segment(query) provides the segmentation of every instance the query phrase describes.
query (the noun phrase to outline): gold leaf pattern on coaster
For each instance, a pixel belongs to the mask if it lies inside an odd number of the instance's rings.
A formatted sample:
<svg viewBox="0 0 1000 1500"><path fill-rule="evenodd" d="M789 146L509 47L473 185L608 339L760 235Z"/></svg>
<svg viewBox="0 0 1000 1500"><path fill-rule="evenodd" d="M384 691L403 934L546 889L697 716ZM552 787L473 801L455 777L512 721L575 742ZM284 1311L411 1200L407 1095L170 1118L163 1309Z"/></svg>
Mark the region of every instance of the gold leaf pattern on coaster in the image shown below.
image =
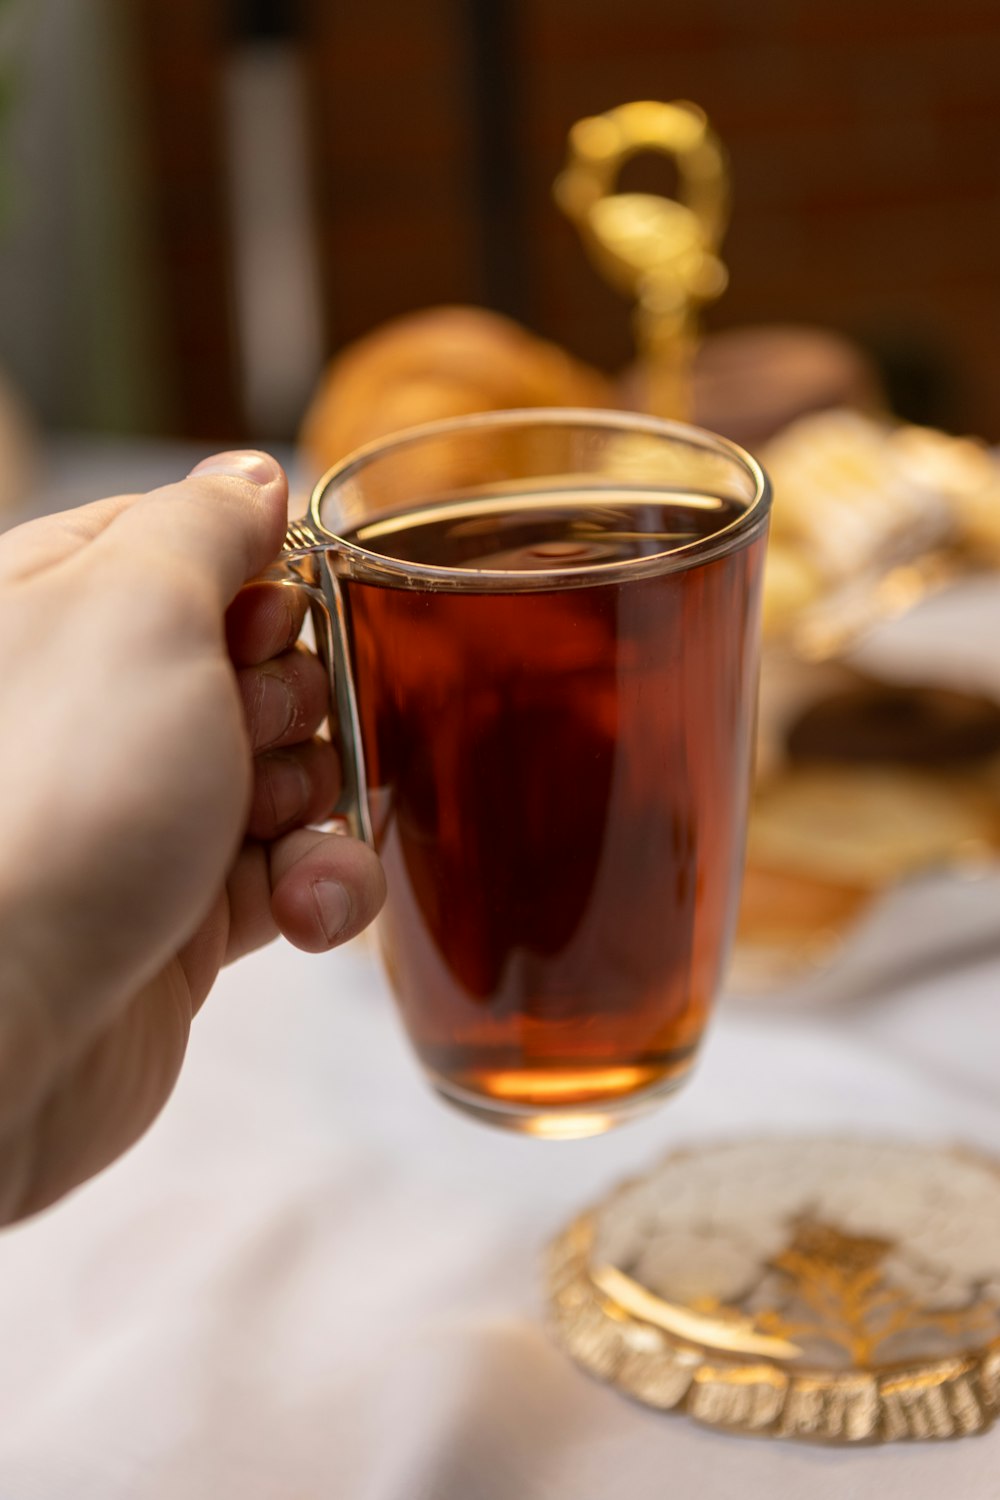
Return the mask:
<svg viewBox="0 0 1000 1500"><path fill-rule="evenodd" d="M730 1430L844 1443L953 1437L985 1429L1000 1409L1000 1170L991 1162L960 1151L849 1140L771 1141L715 1147L672 1155L649 1176L624 1185L611 1198L570 1225L551 1249L548 1292L555 1335L580 1366L653 1407L683 1410L699 1421Z"/></svg>

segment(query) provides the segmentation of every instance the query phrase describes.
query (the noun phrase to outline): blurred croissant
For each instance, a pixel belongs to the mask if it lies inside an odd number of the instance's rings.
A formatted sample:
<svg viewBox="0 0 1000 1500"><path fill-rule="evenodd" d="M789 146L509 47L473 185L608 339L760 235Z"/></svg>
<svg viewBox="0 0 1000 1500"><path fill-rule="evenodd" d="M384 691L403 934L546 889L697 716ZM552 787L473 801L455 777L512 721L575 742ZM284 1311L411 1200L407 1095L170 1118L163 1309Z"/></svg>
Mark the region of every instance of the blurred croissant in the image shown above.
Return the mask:
<svg viewBox="0 0 1000 1500"><path fill-rule="evenodd" d="M431 309L395 319L351 345L331 362L305 415L300 438L305 465L315 477L362 444L423 422L498 409L557 407L616 407L613 384L597 371L503 316L477 308L456 306Z"/></svg>

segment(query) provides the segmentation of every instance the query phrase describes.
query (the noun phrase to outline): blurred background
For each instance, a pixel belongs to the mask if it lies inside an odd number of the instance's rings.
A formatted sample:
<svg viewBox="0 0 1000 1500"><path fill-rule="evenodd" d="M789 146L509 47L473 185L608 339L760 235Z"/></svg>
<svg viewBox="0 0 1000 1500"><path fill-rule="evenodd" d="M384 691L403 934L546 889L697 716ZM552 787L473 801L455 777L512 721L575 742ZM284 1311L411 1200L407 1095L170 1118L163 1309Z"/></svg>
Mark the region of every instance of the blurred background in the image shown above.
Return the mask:
<svg viewBox="0 0 1000 1500"><path fill-rule="evenodd" d="M735 200L724 251L731 286L707 316L708 328L788 320L837 329L874 353L897 413L949 429L1000 439L1000 163L1000 7L992 0L775 0L764 7L724 0L369 0L358 6L303 0L0 0L0 369L45 429L180 437L203 443L291 439L325 359L391 315L440 302L475 302L509 314L611 372L632 353L628 308L596 275L551 195L573 121L634 98L695 99L730 150ZM622 185L669 187L663 162L634 161Z"/></svg>

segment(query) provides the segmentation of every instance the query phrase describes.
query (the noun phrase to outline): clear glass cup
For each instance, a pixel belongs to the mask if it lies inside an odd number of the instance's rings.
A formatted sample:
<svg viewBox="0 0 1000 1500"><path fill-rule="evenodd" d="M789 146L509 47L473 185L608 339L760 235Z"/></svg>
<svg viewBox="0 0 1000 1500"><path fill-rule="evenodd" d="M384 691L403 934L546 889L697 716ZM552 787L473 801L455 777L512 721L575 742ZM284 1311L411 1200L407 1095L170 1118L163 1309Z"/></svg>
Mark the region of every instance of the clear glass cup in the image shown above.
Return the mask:
<svg viewBox="0 0 1000 1500"><path fill-rule="evenodd" d="M389 895L377 928L389 979L411 1042L432 1085L447 1101L483 1121L553 1139L597 1133L650 1106L679 1085L691 1066L727 956L735 919L748 797L759 644L759 606L770 488L758 463L725 439L679 424L612 412L560 410L492 413L410 430L351 455L318 484L306 522L291 527L281 574L310 586L335 697L345 779L340 812L383 858Z"/></svg>

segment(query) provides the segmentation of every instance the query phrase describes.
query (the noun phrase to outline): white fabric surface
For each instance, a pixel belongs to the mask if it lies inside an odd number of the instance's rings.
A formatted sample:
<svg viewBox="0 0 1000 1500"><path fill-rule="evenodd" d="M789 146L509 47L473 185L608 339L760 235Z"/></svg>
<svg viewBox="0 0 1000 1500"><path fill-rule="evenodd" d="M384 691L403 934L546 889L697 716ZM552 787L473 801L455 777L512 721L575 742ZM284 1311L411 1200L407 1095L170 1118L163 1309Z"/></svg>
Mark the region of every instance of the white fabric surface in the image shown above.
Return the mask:
<svg viewBox="0 0 1000 1500"><path fill-rule="evenodd" d="M182 1081L159 1123L123 1161L61 1206L0 1238L0 1496L8 1500L326 1500L662 1500L663 1495L728 1500L733 1496L892 1497L1000 1496L1000 1430L958 1443L837 1451L727 1436L634 1406L581 1374L551 1346L543 1327L539 1255L566 1218L613 1183L679 1143L771 1131L848 1131L968 1143L1000 1152L1000 962L987 961L898 987L884 998L774 1014L724 1004L693 1083L657 1114L601 1139L577 1143L530 1142L468 1123L431 1097L408 1054L369 945L361 941L338 955L312 960L279 945L229 970L196 1024ZM898 906L884 940L905 946L910 917Z"/></svg>
<svg viewBox="0 0 1000 1500"><path fill-rule="evenodd" d="M227 971L194 1028L187 1065L173 1100L147 1137L120 1163L54 1210L0 1236L0 1500L664 1500L801 1500L999 1499L1000 1430L961 1442L839 1451L728 1436L634 1406L578 1372L549 1342L543 1326L540 1254L567 1217L677 1144L770 1132L864 1132L1000 1148L1000 886L989 881L902 892L881 910L838 971L771 1004L723 1003L693 1083L657 1113L602 1139L576 1143L523 1141L467 1122L438 1103L418 1077L367 942L320 960L277 946ZM951 638L950 663L978 657L978 678L996 671L997 637L979 602L979 631L930 629L936 651ZM65 462L54 477L71 476L81 498L110 491L96 472ZM65 498L56 483L39 508Z"/></svg>

